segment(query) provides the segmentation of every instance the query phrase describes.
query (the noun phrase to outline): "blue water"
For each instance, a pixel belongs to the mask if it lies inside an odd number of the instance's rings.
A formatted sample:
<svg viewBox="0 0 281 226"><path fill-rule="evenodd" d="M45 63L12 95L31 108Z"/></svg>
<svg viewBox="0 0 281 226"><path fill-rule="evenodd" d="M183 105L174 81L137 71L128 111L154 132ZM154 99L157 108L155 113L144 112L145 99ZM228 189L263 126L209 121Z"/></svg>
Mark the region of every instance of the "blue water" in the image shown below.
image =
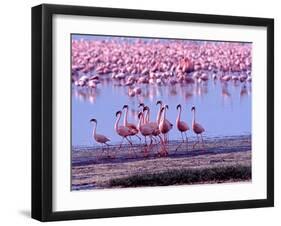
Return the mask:
<svg viewBox="0 0 281 226"><path fill-rule="evenodd" d="M155 121L158 110L156 103L159 99L170 106L167 112L167 118L174 124L174 128L169 132L169 139L180 139L181 136L175 125L177 114L176 105L180 104L183 106L182 119L187 122L190 127L192 118L191 107L196 105L196 121L200 123L206 130L204 136L209 137L251 134L251 85L247 83L243 84L230 82L226 85L218 81L210 80L202 84L197 84L181 86L180 84L172 86L142 85L142 93L140 96L130 97L127 94L128 87L116 86L111 82L103 82L99 84L97 89L93 89L72 87L72 146L79 146L100 145L93 141L92 134L93 125L89 122L91 118L96 118L98 121L97 133L103 134L110 138L112 144L120 142L121 138L114 132L114 124L116 119L115 114L118 110L121 110L124 104L129 105L130 111L128 121L137 123L138 104L142 102L149 106L151 110L151 120ZM193 131L188 131L188 136L194 137Z"/></svg>

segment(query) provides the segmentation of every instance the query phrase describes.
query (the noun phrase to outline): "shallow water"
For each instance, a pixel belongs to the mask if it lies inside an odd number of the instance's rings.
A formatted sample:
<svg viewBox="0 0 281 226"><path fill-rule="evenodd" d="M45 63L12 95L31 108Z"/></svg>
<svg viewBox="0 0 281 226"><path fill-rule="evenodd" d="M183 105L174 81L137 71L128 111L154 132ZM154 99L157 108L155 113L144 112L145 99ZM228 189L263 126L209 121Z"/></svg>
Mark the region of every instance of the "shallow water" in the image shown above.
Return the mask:
<svg viewBox="0 0 281 226"><path fill-rule="evenodd" d="M181 139L181 134L177 129L175 123L177 115L176 105L181 104L183 108L182 116L181 120L186 121L190 128L192 118L191 107L196 105L196 121L200 123L206 130L203 136L207 137L224 136L233 136L238 135L251 134L251 84L230 81L226 84L219 81L210 80L201 84L183 85L177 84L173 86L142 85L142 94L138 96L132 97L127 96L128 88L105 80L95 89L76 87L72 86L72 146L92 146L100 145L93 141L92 134L93 125L89 122L91 118L96 118L98 122L97 133L105 135L111 140L110 143L114 144L121 141L121 137L117 135L114 129L114 124L116 119L115 114L118 110L122 110L124 104L129 105L129 114L128 121L133 122L137 124L138 104L142 102L150 107L151 113L151 120L155 121L159 107L156 106L156 101L161 100L170 106L167 112L167 118L174 124L174 128L169 132L169 139ZM194 138L194 133L190 130L187 135ZM138 140L133 138L137 143Z"/></svg>

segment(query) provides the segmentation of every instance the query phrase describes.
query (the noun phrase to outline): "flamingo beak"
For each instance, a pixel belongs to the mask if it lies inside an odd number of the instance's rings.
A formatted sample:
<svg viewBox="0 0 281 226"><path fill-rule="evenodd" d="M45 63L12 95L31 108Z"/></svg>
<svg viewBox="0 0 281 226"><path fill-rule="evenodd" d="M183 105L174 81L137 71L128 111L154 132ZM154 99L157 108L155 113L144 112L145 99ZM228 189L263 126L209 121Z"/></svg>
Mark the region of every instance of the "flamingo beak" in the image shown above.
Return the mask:
<svg viewBox="0 0 281 226"><path fill-rule="evenodd" d="M191 109L191 111L195 110L195 109L194 105Z"/></svg>
<svg viewBox="0 0 281 226"><path fill-rule="evenodd" d="M95 119L91 119L90 122L97 122L97 120Z"/></svg>
<svg viewBox="0 0 281 226"><path fill-rule="evenodd" d="M116 114L116 116L119 116L117 115L121 113L121 111L117 111Z"/></svg>
<svg viewBox="0 0 281 226"><path fill-rule="evenodd" d="M128 105L124 105L123 108L123 109L128 108Z"/></svg>
<svg viewBox="0 0 281 226"><path fill-rule="evenodd" d="M181 105L179 103L176 108L177 108L177 109L181 107Z"/></svg>
<svg viewBox="0 0 281 226"><path fill-rule="evenodd" d="M162 104L162 101L157 101L156 105L161 104Z"/></svg>

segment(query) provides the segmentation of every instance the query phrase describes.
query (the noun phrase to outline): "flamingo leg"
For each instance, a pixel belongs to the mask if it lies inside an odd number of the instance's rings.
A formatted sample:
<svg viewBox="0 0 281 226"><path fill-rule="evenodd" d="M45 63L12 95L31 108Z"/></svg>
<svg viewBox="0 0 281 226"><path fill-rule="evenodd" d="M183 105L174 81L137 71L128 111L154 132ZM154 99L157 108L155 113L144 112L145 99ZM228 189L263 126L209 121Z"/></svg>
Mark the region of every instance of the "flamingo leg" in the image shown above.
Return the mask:
<svg viewBox="0 0 281 226"><path fill-rule="evenodd" d="M120 150L124 140L124 138L123 136L120 144L119 149Z"/></svg>
<svg viewBox="0 0 281 226"><path fill-rule="evenodd" d="M132 143L126 136L125 138L129 143L131 145L130 152L132 155L132 150L133 146L132 148ZM135 158L137 156L135 150L133 148L133 151L135 155Z"/></svg>
<svg viewBox="0 0 281 226"><path fill-rule="evenodd" d="M104 144L107 146L107 150L108 156L109 156L113 158L117 157L116 156L114 153L112 156L110 154L110 145L106 143Z"/></svg>
<svg viewBox="0 0 281 226"><path fill-rule="evenodd" d="M194 143L193 148L194 149L196 145L200 142L199 139L199 135L197 133L197 142Z"/></svg>
<svg viewBox="0 0 281 226"><path fill-rule="evenodd" d="M184 142L184 139L182 131L181 133L182 141L177 147L175 150L176 153L177 151L181 146Z"/></svg>
<svg viewBox="0 0 281 226"><path fill-rule="evenodd" d="M153 138L150 134L149 139L150 137L150 143L147 147L144 152L144 157L148 157L149 153L148 155L148 150L150 149L152 144L153 144Z"/></svg>
<svg viewBox="0 0 281 226"><path fill-rule="evenodd" d="M141 137L136 134L135 135L140 141L141 143Z"/></svg>
<svg viewBox="0 0 281 226"><path fill-rule="evenodd" d="M142 150L143 152L144 158L146 153L147 153L147 147L148 149L147 145L148 147L147 143L146 136L144 136L145 140L145 145L143 150Z"/></svg>
<svg viewBox="0 0 281 226"><path fill-rule="evenodd" d="M181 131L182 142L184 143L183 131L182 133Z"/></svg>
<svg viewBox="0 0 281 226"><path fill-rule="evenodd" d="M167 141L166 136L166 134L163 134L163 138L164 137L163 139L159 134L160 144L161 142L160 151L158 151L158 153L160 156L164 156L162 155L167 156L168 154L168 153L166 145L166 139Z"/></svg>
<svg viewBox="0 0 281 226"><path fill-rule="evenodd" d="M188 133L184 132L186 139L187 147L187 151L188 149L188 139L187 134Z"/></svg>
<svg viewBox="0 0 281 226"><path fill-rule="evenodd" d="M202 144L203 148L205 148L205 144L204 143L202 134L200 134L201 136Z"/></svg>
<svg viewBox="0 0 281 226"><path fill-rule="evenodd" d="M103 144L101 146L101 152L99 156L98 155L98 159L102 158L102 156L105 150Z"/></svg>

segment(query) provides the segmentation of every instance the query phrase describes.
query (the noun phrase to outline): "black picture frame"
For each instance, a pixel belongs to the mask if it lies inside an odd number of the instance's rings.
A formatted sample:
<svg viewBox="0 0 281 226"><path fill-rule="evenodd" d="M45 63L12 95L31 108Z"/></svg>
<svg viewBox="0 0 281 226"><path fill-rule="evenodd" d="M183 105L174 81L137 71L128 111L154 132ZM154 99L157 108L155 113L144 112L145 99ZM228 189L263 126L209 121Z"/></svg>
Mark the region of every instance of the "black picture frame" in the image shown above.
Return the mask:
<svg viewBox="0 0 281 226"><path fill-rule="evenodd" d="M236 209L266 207L274 206L274 19L231 16L210 15L170 12L136 10L128 9L106 8L75 6L57 5L43 4L32 8L32 218L43 221L71 220L75 219L98 218L117 217L143 215L203 211ZM168 205L102 209L84 210L79 210L56 212L52 210L53 195L52 190L53 183L52 178L52 100L53 96L52 91L52 19L54 14L71 15L93 16L102 17L143 19L151 20L174 21L220 24L227 25L241 25L266 27L267 31L267 143L267 199L201 203L189 204L172 204Z"/></svg>

